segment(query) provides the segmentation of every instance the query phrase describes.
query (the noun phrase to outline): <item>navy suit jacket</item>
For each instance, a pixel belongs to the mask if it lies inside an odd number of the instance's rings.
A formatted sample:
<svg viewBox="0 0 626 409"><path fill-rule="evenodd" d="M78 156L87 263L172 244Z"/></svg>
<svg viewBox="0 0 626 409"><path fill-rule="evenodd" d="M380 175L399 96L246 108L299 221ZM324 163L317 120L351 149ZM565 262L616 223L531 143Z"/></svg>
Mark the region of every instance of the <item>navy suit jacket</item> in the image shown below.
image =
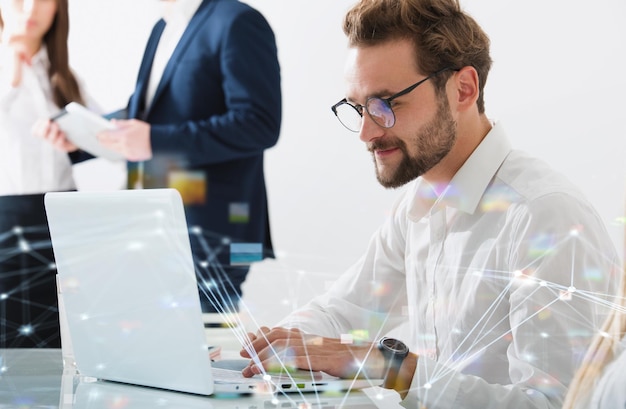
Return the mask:
<svg viewBox="0 0 626 409"><path fill-rule="evenodd" d="M152 159L143 163L144 171L144 188L168 187L168 178L173 170L201 176L206 182L206 194L203 203L185 205L189 226L199 225L210 234L228 237L234 241L264 243L265 256L273 256L270 234L264 173L264 150L273 146L278 140L281 122L281 102L280 71L274 34L266 20L258 11L236 0L204 0L190 22L165 68L151 105L146 110L145 95L153 59L165 23L162 19L156 24L147 44L139 72L135 91L129 100L128 117L141 119L151 124ZM233 220L230 213L231 204L248 205L248 219ZM129 162L129 178L134 178L136 164Z"/></svg>

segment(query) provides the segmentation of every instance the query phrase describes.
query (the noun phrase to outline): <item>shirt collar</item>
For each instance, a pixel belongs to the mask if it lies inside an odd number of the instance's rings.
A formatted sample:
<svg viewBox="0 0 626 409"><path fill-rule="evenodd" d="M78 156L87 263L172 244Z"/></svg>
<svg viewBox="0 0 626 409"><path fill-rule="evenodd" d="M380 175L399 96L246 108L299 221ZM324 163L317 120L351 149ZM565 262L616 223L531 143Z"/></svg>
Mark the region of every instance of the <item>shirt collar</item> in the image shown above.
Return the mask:
<svg viewBox="0 0 626 409"><path fill-rule="evenodd" d="M41 65L47 67L49 63L49 60L46 47L42 43L42 45L39 50L35 53L31 60L32 64L35 65Z"/></svg>
<svg viewBox="0 0 626 409"><path fill-rule="evenodd" d="M166 13L163 18L169 24L181 25L185 26L189 23L201 4L203 0L176 0L170 6L171 8L169 13Z"/></svg>
<svg viewBox="0 0 626 409"><path fill-rule="evenodd" d="M469 214L473 214L496 172L512 149L509 141L501 125L497 122L487 135L461 167L441 194L437 194L433 186L420 177L416 183L408 212L408 218L413 221L418 221L428 213L446 206L458 209Z"/></svg>

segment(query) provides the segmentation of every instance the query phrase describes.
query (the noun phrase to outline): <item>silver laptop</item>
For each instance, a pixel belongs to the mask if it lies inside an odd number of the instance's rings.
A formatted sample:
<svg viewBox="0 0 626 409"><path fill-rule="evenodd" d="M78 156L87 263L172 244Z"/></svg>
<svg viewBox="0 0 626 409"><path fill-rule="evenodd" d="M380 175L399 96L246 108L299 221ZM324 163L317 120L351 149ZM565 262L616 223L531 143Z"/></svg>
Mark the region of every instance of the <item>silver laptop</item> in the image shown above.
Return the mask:
<svg viewBox="0 0 626 409"><path fill-rule="evenodd" d="M216 369L209 356L207 338L203 324L196 277L183 205L179 193L173 189L150 189L103 192L53 192L45 195L45 204L61 291L63 295L69 332L77 368L82 375L105 380L205 395L217 393L248 393L262 391L300 392L356 389L380 384L380 380L343 380L326 375L312 374L295 379L291 376L260 376L250 379L244 378L239 371Z"/></svg>

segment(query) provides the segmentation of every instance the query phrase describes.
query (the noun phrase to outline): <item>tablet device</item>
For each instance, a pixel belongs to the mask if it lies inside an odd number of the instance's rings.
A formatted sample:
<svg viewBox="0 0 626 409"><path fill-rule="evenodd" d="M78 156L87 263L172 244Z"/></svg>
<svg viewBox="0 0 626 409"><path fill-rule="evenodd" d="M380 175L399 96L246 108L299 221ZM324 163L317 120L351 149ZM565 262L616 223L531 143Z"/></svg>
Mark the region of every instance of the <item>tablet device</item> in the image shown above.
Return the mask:
<svg viewBox="0 0 626 409"><path fill-rule="evenodd" d="M103 146L97 139L97 134L104 130L115 129L115 126L108 120L87 109L87 108L75 102L71 102L61 111L50 119L57 123L69 140L81 149L97 157L101 157L113 161L124 160L122 155Z"/></svg>

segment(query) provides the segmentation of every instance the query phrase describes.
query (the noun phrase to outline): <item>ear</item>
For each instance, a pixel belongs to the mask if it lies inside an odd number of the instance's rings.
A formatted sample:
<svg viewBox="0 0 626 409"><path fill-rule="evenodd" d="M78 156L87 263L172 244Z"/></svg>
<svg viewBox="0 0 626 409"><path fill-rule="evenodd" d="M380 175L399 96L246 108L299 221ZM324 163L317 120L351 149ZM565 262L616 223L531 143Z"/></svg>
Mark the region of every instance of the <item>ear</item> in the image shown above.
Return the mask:
<svg viewBox="0 0 626 409"><path fill-rule="evenodd" d="M460 69L453 77L455 81L456 103L458 111L466 111L475 106L479 96L479 81L478 74L474 67L467 66Z"/></svg>

